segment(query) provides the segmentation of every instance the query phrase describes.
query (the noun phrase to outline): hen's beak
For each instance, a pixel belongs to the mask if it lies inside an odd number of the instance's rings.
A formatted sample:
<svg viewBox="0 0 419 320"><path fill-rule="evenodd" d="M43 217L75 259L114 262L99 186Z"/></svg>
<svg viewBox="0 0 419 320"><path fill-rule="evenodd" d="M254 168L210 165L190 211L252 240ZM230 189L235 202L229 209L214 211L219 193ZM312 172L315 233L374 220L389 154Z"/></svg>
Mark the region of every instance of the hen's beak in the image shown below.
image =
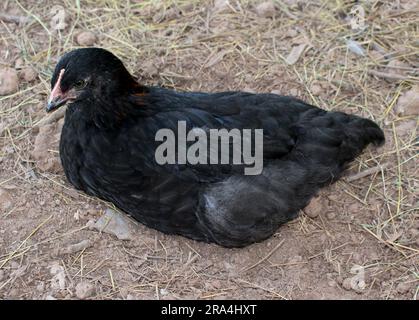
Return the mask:
<svg viewBox="0 0 419 320"><path fill-rule="evenodd" d="M67 100L65 97L57 96L56 98L51 101L49 101L46 108L46 112L50 112L58 108L64 104L65 104Z"/></svg>
<svg viewBox="0 0 419 320"><path fill-rule="evenodd" d="M61 69L59 75L59 76L51 92L46 109L47 112L50 112L56 109L64 104L67 100L66 96L65 96L61 90L61 82L65 69Z"/></svg>

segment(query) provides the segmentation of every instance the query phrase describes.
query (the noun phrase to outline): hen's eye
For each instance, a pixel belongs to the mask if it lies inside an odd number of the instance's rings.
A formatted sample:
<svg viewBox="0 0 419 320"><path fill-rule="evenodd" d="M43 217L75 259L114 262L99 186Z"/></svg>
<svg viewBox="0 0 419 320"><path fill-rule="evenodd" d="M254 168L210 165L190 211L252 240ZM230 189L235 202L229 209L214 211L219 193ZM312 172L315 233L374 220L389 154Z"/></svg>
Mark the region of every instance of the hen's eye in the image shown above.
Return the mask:
<svg viewBox="0 0 419 320"><path fill-rule="evenodd" d="M77 89L81 89L85 87L87 83L87 82L83 80L79 80L74 84L74 88Z"/></svg>

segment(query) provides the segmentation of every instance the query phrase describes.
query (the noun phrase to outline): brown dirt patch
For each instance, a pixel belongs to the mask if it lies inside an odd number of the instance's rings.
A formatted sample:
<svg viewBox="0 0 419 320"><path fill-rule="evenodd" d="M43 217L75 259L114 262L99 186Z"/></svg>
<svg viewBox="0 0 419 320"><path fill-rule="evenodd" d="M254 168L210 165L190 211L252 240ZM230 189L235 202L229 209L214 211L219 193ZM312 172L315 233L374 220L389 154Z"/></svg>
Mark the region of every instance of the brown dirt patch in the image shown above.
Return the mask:
<svg viewBox="0 0 419 320"><path fill-rule="evenodd" d="M171 299L233 299L417 299L419 288L418 137L418 114L403 115L394 111L398 99L418 83L418 14L416 1L410 0L369 2L364 4L366 28L361 30L352 26L349 16L353 5L348 1L282 1L273 6L257 7L262 1L217 1L217 7L210 1L104 1L99 3L84 1L80 9L71 1L64 1L63 8L55 8L52 1L2 2L0 67L33 71L34 76L20 77L18 91L0 98L0 299ZM135 238L125 241L88 227L102 215L109 204L86 196L76 191L67 183L57 162L57 145L60 126L56 119L39 127L38 123L45 117L44 109L52 70L59 55L82 44L94 43L115 52L142 82L185 90L219 91L224 90L243 90L294 95L325 108L354 113L376 120L385 130L387 142L383 148L367 150L350 168L348 176L373 168L371 173L350 182L343 180L323 191L309 213L284 226L269 240L241 249L227 249L174 236L168 236L140 225ZM84 42L77 38L83 31L94 35L94 41Z"/></svg>

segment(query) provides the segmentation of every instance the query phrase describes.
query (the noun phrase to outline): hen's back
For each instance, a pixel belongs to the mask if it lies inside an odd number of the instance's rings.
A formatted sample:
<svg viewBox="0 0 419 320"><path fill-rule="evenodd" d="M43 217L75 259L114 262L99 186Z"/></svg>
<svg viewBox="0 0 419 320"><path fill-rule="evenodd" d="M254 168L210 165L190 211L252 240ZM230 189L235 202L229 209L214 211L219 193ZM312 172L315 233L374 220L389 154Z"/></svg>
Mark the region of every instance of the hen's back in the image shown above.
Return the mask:
<svg viewBox="0 0 419 320"><path fill-rule="evenodd" d="M225 246L243 246L266 239L274 233L280 225L296 217L299 211L304 208L320 188L337 180L350 162L355 159L369 143L380 144L384 143L384 135L381 129L372 121L355 116L337 112L328 112L315 108L301 114L296 124L297 138L296 144L289 154L282 158L272 161L264 169L261 175L255 176L233 176L219 183L209 185L202 197L200 217L216 242Z"/></svg>
<svg viewBox="0 0 419 320"><path fill-rule="evenodd" d="M151 88L147 95L132 97L126 102L128 115L119 127L108 129L99 128L85 119L89 116L82 116L91 106L73 103L67 110L60 146L61 159L68 179L72 184L88 193L110 201L142 223L166 233L183 235L187 237L230 247L239 247L268 238L285 222L295 217L300 209L304 208L319 189L339 178L348 163L354 159L368 143L381 143L384 139L382 131L372 121L338 112L327 112L296 99L269 94L253 94L236 92L211 94L199 93L179 93L164 89ZM263 129L263 172L259 175L245 176L241 167L233 164L231 157L228 165L197 165L185 164L159 165L155 160L155 152L159 142L155 141L156 132L161 128L170 129L176 134L179 121L185 121L188 130L195 128L210 129Z"/></svg>

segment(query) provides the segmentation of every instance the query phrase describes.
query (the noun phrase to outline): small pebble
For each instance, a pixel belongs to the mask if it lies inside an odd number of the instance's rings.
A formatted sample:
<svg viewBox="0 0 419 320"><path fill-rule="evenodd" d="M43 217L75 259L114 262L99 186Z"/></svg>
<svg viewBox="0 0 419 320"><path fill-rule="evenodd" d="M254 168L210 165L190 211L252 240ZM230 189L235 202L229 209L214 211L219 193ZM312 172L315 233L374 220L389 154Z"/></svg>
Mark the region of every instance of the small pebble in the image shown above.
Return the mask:
<svg viewBox="0 0 419 320"><path fill-rule="evenodd" d="M142 68L145 74L151 77L158 75L158 70L156 66L151 62L149 61L150 62L145 62Z"/></svg>
<svg viewBox="0 0 419 320"><path fill-rule="evenodd" d="M14 93L18 91L18 86L19 82L18 79L18 75L15 69L11 68L3 68L1 69L0 70L0 96L3 95L9 95Z"/></svg>
<svg viewBox="0 0 419 320"><path fill-rule="evenodd" d="M386 70L386 72L392 74L396 74L404 76L406 76L408 75L408 71L407 69L411 67L407 64L401 61L396 59L392 59L387 65Z"/></svg>
<svg viewBox="0 0 419 320"><path fill-rule="evenodd" d="M37 73L32 67L25 67L21 72L22 78L27 82L31 82L37 79L38 74Z"/></svg>
<svg viewBox="0 0 419 320"><path fill-rule="evenodd" d="M357 252L355 252L352 257L353 261L357 264L361 264L362 260L361 262L362 259L361 254Z"/></svg>
<svg viewBox="0 0 419 320"><path fill-rule="evenodd" d="M375 261L380 259L380 258L379 254L375 251L372 251L368 253L368 258L371 260Z"/></svg>
<svg viewBox="0 0 419 320"><path fill-rule="evenodd" d="M331 280L328 281L328 286L331 287L336 287L337 283L335 282L337 281Z"/></svg>
<svg viewBox="0 0 419 320"><path fill-rule="evenodd" d="M396 126L396 130L399 135L406 135L411 134L414 129L415 129L417 125L417 121L415 120L407 120L409 121L404 121L400 123L400 124Z"/></svg>
<svg viewBox="0 0 419 320"><path fill-rule="evenodd" d="M162 10L160 11L152 18L154 23L159 23L165 20L168 21L175 19L181 16L182 15L182 11L180 11L177 7L173 7L166 10Z"/></svg>
<svg viewBox="0 0 419 320"><path fill-rule="evenodd" d="M10 194L6 189L0 188L0 207L1 211L5 212L11 209L12 205L12 198Z"/></svg>
<svg viewBox="0 0 419 320"><path fill-rule="evenodd" d="M267 18L272 17L275 15L275 7L272 1L266 1L268 2L264 2L256 6L256 12L258 16Z"/></svg>
<svg viewBox="0 0 419 320"><path fill-rule="evenodd" d="M288 263L293 264L301 262L303 260L302 256L297 255L292 257L288 260Z"/></svg>
<svg viewBox="0 0 419 320"><path fill-rule="evenodd" d="M342 285L342 286L344 289L349 291L352 290L351 280L352 282L351 278L347 278L343 280Z"/></svg>
<svg viewBox="0 0 419 320"><path fill-rule="evenodd" d="M285 37L294 38L298 36L298 31L294 29L291 29L287 30L284 34Z"/></svg>
<svg viewBox="0 0 419 320"><path fill-rule="evenodd" d="M323 88L318 84L312 84L310 90L311 88L311 93L316 96L321 94L323 92Z"/></svg>
<svg viewBox="0 0 419 320"><path fill-rule="evenodd" d="M405 294L406 293L410 290L411 286L411 283L406 282L403 282L399 283L396 287L396 291L401 294Z"/></svg>
<svg viewBox="0 0 419 320"><path fill-rule="evenodd" d="M245 92L251 93L255 93L257 92L253 89L248 87L246 87L242 90Z"/></svg>
<svg viewBox="0 0 419 320"><path fill-rule="evenodd" d="M95 225L96 221L93 219L88 219L90 220L86 223L86 227L90 230L94 230L95 229Z"/></svg>
<svg viewBox="0 0 419 320"><path fill-rule="evenodd" d="M94 225L94 228L100 232L108 233L114 235L121 240L132 240L135 236L138 227L135 222L126 215L117 211L107 208L102 216L98 219Z"/></svg>
<svg viewBox="0 0 419 320"><path fill-rule="evenodd" d="M82 46L91 46L95 43L97 39L95 34L89 31L84 31L80 33L79 33L77 37L77 43Z"/></svg>
<svg viewBox="0 0 419 320"><path fill-rule="evenodd" d="M344 279L342 283L342 287L346 290L352 290L358 293L363 293L366 286L365 282L361 280L358 281L352 277L350 277L345 279Z"/></svg>
<svg viewBox="0 0 419 320"><path fill-rule="evenodd" d="M292 96L297 97L299 94L299 90L294 88L293 87L290 91L290 96Z"/></svg>
<svg viewBox="0 0 419 320"><path fill-rule="evenodd" d="M348 208L348 212L351 213L355 213L359 211L359 207L358 203L353 203L349 205Z"/></svg>
<svg viewBox="0 0 419 320"><path fill-rule="evenodd" d="M326 213L326 215L327 219L331 220L335 218L336 216L335 212L334 211L330 211Z"/></svg>
<svg viewBox="0 0 419 320"><path fill-rule="evenodd" d="M45 283L43 282L41 282L36 286L36 290L40 292L43 292L45 288Z"/></svg>
<svg viewBox="0 0 419 320"><path fill-rule="evenodd" d="M321 201L321 197L318 196L318 197L313 198L308 205L304 209L305 214L311 218L315 218L316 217L322 212L323 208Z"/></svg>
<svg viewBox="0 0 419 320"><path fill-rule="evenodd" d="M17 58L15 62L15 69L22 69L24 67L25 63L23 59L21 58Z"/></svg>
<svg viewBox="0 0 419 320"><path fill-rule="evenodd" d="M94 292L94 287L91 283L86 281L83 281L77 284L75 289L77 298L81 299L85 299L92 296Z"/></svg>
<svg viewBox="0 0 419 320"><path fill-rule="evenodd" d="M399 99L395 108L395 110L398 115L405 116L411 116L418 115L419 113L419 85L417 85L413 87L408 91L401 95Z"/></svg>
<svg viewBox="0 0 419 320"><path fill-rule="evenodd" d="M9 295L8 293L9 297L11 297L16 298L19 294L19 293L18 289L14 288L13 288L9 291Z"/></svg>

